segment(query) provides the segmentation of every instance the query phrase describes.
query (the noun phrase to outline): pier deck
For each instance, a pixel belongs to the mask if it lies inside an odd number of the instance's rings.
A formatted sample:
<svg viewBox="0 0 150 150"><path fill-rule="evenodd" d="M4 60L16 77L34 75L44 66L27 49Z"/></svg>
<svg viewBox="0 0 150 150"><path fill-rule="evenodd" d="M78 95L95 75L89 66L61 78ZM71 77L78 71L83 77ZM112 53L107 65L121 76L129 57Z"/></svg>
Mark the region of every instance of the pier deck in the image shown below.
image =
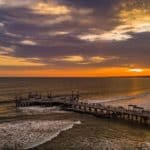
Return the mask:
<svg viewBox="0 0 150 150"><path fill-rule="evenodd" d="M114 118L118 119L127 120L138 122L145 124L150 124L150 111L147 110L147 111L140 107L138 107L135 105L129 105L129 107L127 108L120 107L116 107L105 105L100 104L102 103L86 103L79 101L79 94L77 93L78 94L64 95L57 95L53 96L49 95L45 97L40 96L36 95L30 95L26 98L17 98L16 101L16 107L20 107L39 106L44 106L48 107L53 106L62 106L63 109L68 111L72 111L81 113L90 114L100 117L110 118Z"/></svg>

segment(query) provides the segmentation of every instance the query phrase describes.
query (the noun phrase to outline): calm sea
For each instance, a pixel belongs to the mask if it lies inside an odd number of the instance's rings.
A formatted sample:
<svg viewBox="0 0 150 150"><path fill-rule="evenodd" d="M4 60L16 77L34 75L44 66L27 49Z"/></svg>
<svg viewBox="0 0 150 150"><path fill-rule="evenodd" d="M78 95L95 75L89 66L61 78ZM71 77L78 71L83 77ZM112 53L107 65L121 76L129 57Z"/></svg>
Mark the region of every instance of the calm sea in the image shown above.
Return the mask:
<svg viewBox="0 0 150 150"><path fill-rule="evenodd" d="M72 91L79 91L81 96L80 99L84 101L93 102L100 102L106 104L117 106L122 106L126 107L130 104L135 104L143 107L146 109L150 109L150 78L146 77L140 78L0 78L0 117L1 122L5 123L5 120L9 121L9 124L4 125L9 127L5 131L10 137L10 131L15 128L19 128L18 122L23 119L25 123L24 126L27 125L27 121L36 121L43 120L47 121L62 120L81 121L81 125L76 125L72 129L62 133L56 138L50 142L47 140L41 138L38 142L32 143L31 141L31 147L35 147L35 143L37 147L34 149L61 149L83 149L88 150L92 149L94 150L102 148L113 147L114 145L114 149L123 149L123 144L125 149L134 149L140 145L145 144L150 146L150 130L138 126L134 127L132 125L124 124L103 119L98 119L92 116L86 116L78 114L61 112L55 110L49 113L47 112L50 116L44 116L43 111L39 108L31 110L23 110L23 113L17 110L13 101L14 97L18 95L25 95L29 92L38 92L45 95L49 92L51 92L55 95L56 94L68 94ZM0 135L0 140L7 145L7 139ZM4 134L1 130L3 124L0 124L0 132ZM13 128L10 128L11 124L15 124ZM39 117L37 119L36 113ZM60 131L64 129L58 129ZM44 129L44 131L48 128ZM46 143L43 141L47 141ZM40 118L39 113L41 116Z"/></svg>

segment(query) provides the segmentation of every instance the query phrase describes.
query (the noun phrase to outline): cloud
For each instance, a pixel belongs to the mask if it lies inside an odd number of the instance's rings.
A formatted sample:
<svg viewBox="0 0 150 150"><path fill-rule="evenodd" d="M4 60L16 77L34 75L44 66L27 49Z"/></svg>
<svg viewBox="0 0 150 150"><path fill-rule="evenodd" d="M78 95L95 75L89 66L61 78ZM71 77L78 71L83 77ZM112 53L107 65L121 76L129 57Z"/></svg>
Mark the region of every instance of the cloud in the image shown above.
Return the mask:
<svg viewBox="0 0 150 150"><path fill-rule="evenodd" d="M91 67L95 68L112 67L128 67L133 66L137 68L144 67L150 67L149 58L150 52L149 37L150 39L149 24L150 20L149 11L150 2L146 0L139 1L131 0L112 0L108 1L104 0L82 0L78 1L58 0L28 0L24 1L16 0L11 1L5 0L0 0L0 51L1 55L7 55L10 60L19 59L23 59L28 62L31 62L45 64L47 68L52 67L57 68L61 67L66 68L69 66L86 68ZM13 51L8 51L7 48L13 49ZM31 58L36 58L39 60L31 60Z"/></svg>
<svg viewBox="0 0 150 150"><path fill-rule="evenodd" d="M100 63L106 60L104 57L96 56L94 56L90 58L91 62L98 63Z"/></svg>
<svg viewBox="0 0 150 150"><path fill-rule="evenodd" d="M99 56L83 56L77 55L73 55L71 56L55 57L50 60L51 64L55 64L57 63L60 65L58 66L64 65L68 66L73 65L77 65L82 67L86 66L90 66L88 65L92 66L97 64L97 66L102 64L106 62L113 61L111 60L120 59L117 57L111 56L107 57Z"/></svg>
<svg viewBox="0 0 150 150"><path fill-rule="evenodd" d="M142 2L141 4L140 7L132 4L135 2L131 1L129 4L128 2L123 4L122 3L123 7L118 15L119 17L119 19L122 24L117 26L117 27L112 30L113 31L105 32L104 34L100 35L101 39L108 40L126 40L130 38L133 38L130 33L135 33L150 32L150 12L149 8L145 7L142 6L144 6ZM149 5L150 5L150 4L146 4Z"/></svg>
<svg viewBox="0 0 150 150"><path fill-rule="evenodd" d="M4 27L4 23L0 22L0 27Z"/></svg>
<svg viewBox="0 0 150 150"><path fill-rule="evenodd" d="M64 56L66 57L55 58L52 60L57 61L71 62L81 62L85 59L81 56Z"/></svg>
<svg viewBox="0 0 150 150"><path fill-rule="evenodd" d="M38 44L34 41L32 40L24 40L20 42L22 43L20 44L28 45L32 45L33 46Z"/></svg>
<svg viewBox="0 0 150 150"><path fill-rule="evenodd" d="M6 8L9 7L18 7L27 6L31 4L31 3L35 1L33 0L24 0L26 1L15 0L9 1L11 0L0 0L0 7Z"/></svg>
<svg viewBox="0 0 150 150"><path fill-rule="evenodd" d="M131 38L135 38L131 35L131 33L135 33L150 32L150 12L149 8L150 4L148 1L140 1L136 2L132 0L130 1L126 0L128 1L123 1L120 5L120 12L119 10L117 16L119 24L111 30L105 30L102 34L102 32L97 33L93 32L89 33L81 34L77 37L83 40L86 40L91 42L104 40L109 41L113 40L118 41L127 40Z"/></svg>
<svg viewBox="0 0 150 150"><path fill-rule="evenodd" d="M35 13L40 14L47 15L45 14L57 15L61 15L59 14L64 15L70 13L69 7L68 9L65 5L60 5L53 2L55 1L51 1L47 3L43 2L36 3L35 5L31 6L32 9Z"/></svg>
<svg viewBox="0 0 150 150"><path fill-rule="evenodd" d="M80 35L78 37L79 39L89 41L91 42L104 40L109 41L113 40L118 41L126 40L132 38L132 36L127 34L121 33L123 32L118 32L118 30L112 30L114 31L110 31L110 32L98 35L99 34L94 34Z"/></svg>
<svg viewBox="0 0 150 150"><path fill-rule="evenodd" d="M9 55L9 54L14 52L14 49L10 47L0 46L0 55Z"/></svg>
<svg viewBox="0 0 150 150"><path fill-rule="evenodd" d="M13 66L18 67L23 66L21 67L26 67L29 66L27 67L35 66L39 67L40 66L44 66L46 65L42 63L38 63L27 60L29 59L19 58L8 56L6 56L0 55L0 67L4 66L2 67L7 66L5 67L10 66L8 67Z"/></svg>

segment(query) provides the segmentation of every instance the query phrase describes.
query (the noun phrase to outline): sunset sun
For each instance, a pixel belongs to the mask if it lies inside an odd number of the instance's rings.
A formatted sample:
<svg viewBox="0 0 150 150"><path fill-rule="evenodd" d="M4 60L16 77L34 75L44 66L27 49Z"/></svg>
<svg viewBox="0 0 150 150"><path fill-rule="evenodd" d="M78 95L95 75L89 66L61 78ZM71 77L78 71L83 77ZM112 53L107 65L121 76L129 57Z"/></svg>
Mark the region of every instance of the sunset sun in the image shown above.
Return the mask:
<svg viewBox="0 0 150 150"><path fill-rule="evenodd" d="M143 69L139 68L133 68L128 70L131 72L140 73L144 71Z"/></svg>

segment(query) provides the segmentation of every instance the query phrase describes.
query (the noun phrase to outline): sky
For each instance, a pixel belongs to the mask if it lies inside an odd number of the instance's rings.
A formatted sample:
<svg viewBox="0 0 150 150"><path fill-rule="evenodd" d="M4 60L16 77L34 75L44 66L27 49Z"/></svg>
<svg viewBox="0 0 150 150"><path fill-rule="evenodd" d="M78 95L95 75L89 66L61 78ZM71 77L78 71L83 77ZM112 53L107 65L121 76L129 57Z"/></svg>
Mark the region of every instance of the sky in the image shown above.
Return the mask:
<svg viewBox="0 0 150 150"><path fill-rule="evenodd" d="M10 0L0 0L0 76L7 77L15 76L34 77L86 77L115 76L150 76L150 0Z"/></svg>

